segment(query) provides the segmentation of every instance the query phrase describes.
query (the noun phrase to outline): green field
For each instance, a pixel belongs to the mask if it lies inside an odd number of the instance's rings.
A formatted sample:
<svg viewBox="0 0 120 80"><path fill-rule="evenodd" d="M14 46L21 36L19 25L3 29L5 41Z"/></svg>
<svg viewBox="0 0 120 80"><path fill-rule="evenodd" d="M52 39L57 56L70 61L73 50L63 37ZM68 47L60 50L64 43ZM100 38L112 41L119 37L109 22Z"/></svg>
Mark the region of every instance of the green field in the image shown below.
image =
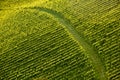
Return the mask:
<svg viewBox="0 0 120 80"><path fill-rule="evenodd" d="M1 0L0 3L0 80L120 80L120 0Z"/></svg>

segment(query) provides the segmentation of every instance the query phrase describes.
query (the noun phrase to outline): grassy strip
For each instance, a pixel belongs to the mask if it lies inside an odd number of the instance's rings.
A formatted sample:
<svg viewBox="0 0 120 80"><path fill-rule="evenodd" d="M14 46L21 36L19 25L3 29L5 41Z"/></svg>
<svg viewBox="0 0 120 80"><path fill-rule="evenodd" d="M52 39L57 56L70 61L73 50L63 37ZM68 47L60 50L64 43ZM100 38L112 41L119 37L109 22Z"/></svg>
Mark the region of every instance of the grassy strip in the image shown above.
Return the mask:
<svg viewBox="0 0 120 80"><path fill-rule="evenodd" d="M69 20L68 20L60 13L56 11L50 9L38 7L31 7L27 8L24 9L36 9L37 10L46 12L52 15L57 19L58 19L59 22L64 25L64 27L66 30L67 31L70 33L71 37L73 37L74 40L78 42L78 44L82 46L85 50L85 53L88 53L85 55L88 55L94 66L96 71L98 74L99 79L102 80L107 80L107 78L105 72L106 72L104 67L101 61L101 60L97 54L98 54L97 50L84 39L83 35L80 35L75 29L72 25Z"/></svg>

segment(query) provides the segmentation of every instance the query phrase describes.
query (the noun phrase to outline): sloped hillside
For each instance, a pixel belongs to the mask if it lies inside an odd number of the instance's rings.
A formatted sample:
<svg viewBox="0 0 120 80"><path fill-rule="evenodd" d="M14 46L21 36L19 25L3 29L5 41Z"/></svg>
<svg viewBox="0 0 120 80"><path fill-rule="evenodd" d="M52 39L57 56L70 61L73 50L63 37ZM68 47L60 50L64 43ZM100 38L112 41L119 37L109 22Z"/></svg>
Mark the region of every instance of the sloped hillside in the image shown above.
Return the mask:
<svg viewBox="0 0 120 80"><path fill-rule="evenodd" d="M61 0L1 0L0 3L0 80L120 80L120 1L118 0Z"/></svg>

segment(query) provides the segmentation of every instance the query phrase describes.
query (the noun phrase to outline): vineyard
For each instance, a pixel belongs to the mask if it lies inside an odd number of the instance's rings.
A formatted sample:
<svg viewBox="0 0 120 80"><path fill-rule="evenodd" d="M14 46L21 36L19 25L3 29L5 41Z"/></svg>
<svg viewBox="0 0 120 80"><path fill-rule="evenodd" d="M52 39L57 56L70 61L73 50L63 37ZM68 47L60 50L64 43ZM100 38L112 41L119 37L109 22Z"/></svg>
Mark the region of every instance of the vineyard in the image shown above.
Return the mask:
<svg viewBox="0 0 120 80"><path fill-rule="evenodd" d="M99 0L18 0L8 0L4 1L1 0L0 3L0 80L120 80L120 17L120 0L103 0L105 1Z"/></svg>

